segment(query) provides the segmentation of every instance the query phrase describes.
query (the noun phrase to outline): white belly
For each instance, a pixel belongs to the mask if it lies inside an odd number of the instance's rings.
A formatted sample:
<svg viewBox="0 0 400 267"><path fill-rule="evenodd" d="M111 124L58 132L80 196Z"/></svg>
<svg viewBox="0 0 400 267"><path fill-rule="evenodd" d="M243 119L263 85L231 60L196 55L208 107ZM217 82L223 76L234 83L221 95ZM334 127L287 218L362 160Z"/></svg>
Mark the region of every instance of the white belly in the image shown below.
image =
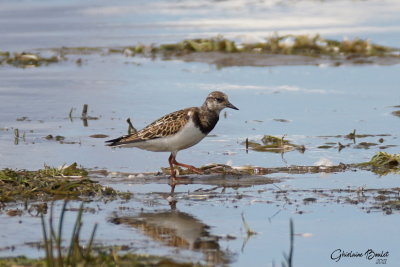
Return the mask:
<svg viewBox="0 0 400 267"><path fill-rule="evenodd" d="M180 150L185 149L194 145L201 141L206 135L201 132L199 128L195 127L194 123L190 120L179 132L174 135L169 136L145 141L141 142L133 143L130 145L124 145L125 147L130 146L135 147L146 150L160 152L176 152Z"/></svg>

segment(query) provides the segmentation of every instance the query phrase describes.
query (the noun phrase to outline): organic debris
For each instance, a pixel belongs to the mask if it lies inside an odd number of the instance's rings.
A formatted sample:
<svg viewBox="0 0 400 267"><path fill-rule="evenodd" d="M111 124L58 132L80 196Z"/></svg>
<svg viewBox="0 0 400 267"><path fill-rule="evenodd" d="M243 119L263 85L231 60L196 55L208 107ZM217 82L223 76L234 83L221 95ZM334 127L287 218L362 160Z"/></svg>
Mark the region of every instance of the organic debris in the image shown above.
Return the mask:
<svg viewBox="0 0 400 267"><path fill-rule="evenodd" d="M390 113L395 116L400 117L400 110L397 110L392 112Z"/></svg>
<svg viewBox="0 0 400 267"><path fill-rule="evenodd" d="M216 36L218 37L207 39L191 39L185 40L179 43L173 44L164 44L159 46L158 49L159 51L167 54L170 53L180 53L203 52L229 52L227 53L235 52L239 52L241 51L234 42L223 38L222 36Z"/></svg>
<svg viewBox="0 0 400 267"><path fill-rule="evenodd" d="M369 149L371 147L379 145L377 143L367 142L361 142L354 146L355 149Z"/></svg>
<svg viewBox="0 0 400 267"><path fill-rule="evenodd" d="M133 125L130 119L130 118L127 119L128 127L128 135L137 133L137 130Z"/></svg>
<svg viewBox="0 0 400 267"><path fill-rule="evenodd" d="M241 143L246 145L246 149L250 148L252 150L260 152L264 152L283 153L295 150L297 150L303 153L305 151L305 147L302 145L298 145L294 144L289 141L284 139L284 136L280 138L281 137L277 137L269 135L265 135L261 140L262 144L258 143L254 141L248 141L248 139L245 143Z"/></svg>
<svg viewBox="0 0 400 267"><path fill-rule="evenodd" d="M200 267L203 265L196 263L187 263L177 262L170 258L153 255L144 254L124 253L127 248L123 246L108 246L101 248L93 248L93 254L85 260L78 260L76 265L58 265L56 257L54 260L55 265L49 265L56 267L67 266L65 267L75 266L98 267L98 266L117 267L145 266L162 267ZM14 257L0 258L0 266L5 267L47 267L48 266L46 259L31 259L24 256Z"/></svg>
<svg viewBox="0 0 400 267"><path fill-rule="evenodd" d="M385 144L387 145L382 145L386 140L382 137L392 136L389 134L360 134L356 133L356 130L354 130L348 134L344 135L326 136L317 136L324 139L329 138L343 138L347 140L351 140L351 143L348 142L343 144L340 142L327 142L317 147L318 148L322 149L337 148L339 152L343 149L347 147L351 147L357 149L368 149L372 147L379 147L379 149L385 149L396 146L398 145ZM365 141L357 143L357 139L365 138L369 138L372 137L380 137L374 140L376 142L365 142Z"/></svg>
<svg viewBox="0 0 400 267"><path fill-rule="evenodd" d="M88 104L84 104L83 106L82 113L80 119L83 121L84 127L88 127L88 120L97 120L100 118L96 117L88 116Z"/></svg>
<svg viewBox="0 0 400 267"><path fill-rule="evenodd" d="M96 182L87 178L88 172L84 169L78 167L75 162L69 166L58 168L53 168L46 166L42 169L37 171L15 170L7 169L0 170L0 203L22 200L36 200L45 201L62 198L77 199L83 199L96 197L100 199L129 198L129 193L118 192L109 187L104 187Z"/></svg>
<svg viewBox="0 0 400 267"><path fill-rule="evenodd" d="M391 136L391 134L358 134L356 133L356 129L353 130L353 131L348 134L344 135L340 135L324 136L319 136L317 137L326 138L343 138L347 139L354 140L358 138L376 137L382 137Z"/></svg>
<svg viewBox="0 0 400 267"><path fill-rule="evenodd" d="M390 154L386 152L377 152L371 159L369 162L367 162L359 164L360 167L365 168L365 167L369 168L375 173L382 176L386 175L390 173L400 173L400 154Z"/></svg>
<svg viewBox="0 0 400 267"><path fill-rule="evenodd" d="M59 48L56 48L50 49L54 52L63 56L68 55L66 54L73 55L81 55L100 54L104 54L106 53L106 49L98 47L63 47Z"/></svg>
<svg viewBox="0 0 400 267"><path fill-rule="evenodd" d="M94 138L105 138L109 137L109 135L101 134L92 134L94 135L90 135L89 137Z"/></svg>
<svg viewBox="0 0 400 267"><path fill-rule="evenodd" d="M386 135L380 135L364 134L356 134L356 129L354 129L353 132L348 133L350 134L344 135L345 140L346 139L347 139L353 140L354 144L357 138L363 138L377 136L388 136Z"/></svg>
<svg viewBox="0 0 400 267"><path fill-rule="evenodd" d="M174 57L186 60L185 56L192 54L204 55L204 53L208 53L213 58L207 59L203 56L195 59L200 60L213 62L218 61L220 65L267 65L271 64L271 57L262 59L261 62L252 57L263 55L281 55L302 56L307 57L300 60L304 63L310 62L313 57L312 62L319 63L315 59L321 57L326 57L334 60L333 65L341 65L342 63L349 62L353 64L371 64L384 57L393 59L392 64L398 64L399 54L398 56L399 49L374 44L367 40L356 38L352 40L346 39L340 41L327 39L323 38L319 35L281 35L276 34L266 38L264 42L254 43L236 43L219 35L215 37L207 38L203 38L187 39L177 43L154 45L147 45L139 44L135 46L117 47L104 48L100 47L68 47L54 48L49 51L55 55L48 57L43 57L38 53L18 53L0 52L0 65L8 64L18 67L35 67L58 62L66 59L65 55L86 55L95 54L103 56L114 54L120 54L130 57L138 55L151 57L162 56L165 60ZM244 62L240 56L235 55L243 54L247 59L252 58L249 63ZM215 53L222 55L231 55L227 58L215 58ZM74 59L75 64L82 65L82 58ZM291 61L295 60L292 56Z"/></svg>
<svg viewBox="0 0 400 267"><path fill-rule="evenodd" d="M222 52L231 53L240 52L261 53L293 55L300 55L315 56L326 55L333 56L337 55L378 56L384 56L399 50L392 48L373 44L368 40L364 40L356 38L352 40L345 39L342 41L331 40L322 38L319 34L313 36L307 35L286 35L280 36L276 34L267 38L263 42L247 44L237 44L221 36L205 39L188 39L176 44L164 44L154 48L154 49L167 54L172 53L211 52Z"/></svg>
<svg viewBox="0 0 400 267"><path fill-rule="evenodd" d="M361 188L348 188L344 189L340 188L334 189L298 189L274 191L275 197L276 200L291 204L297 203L299 196L307 195L308 197L303 199L303 205L312 205L324 203L332 203L356 205L364 211L368 213L372 211L379 211L388 215L400 210L400 188L397 187L393 188L378 189L374 188Z"/></svg>
<svg viewBox="0 0 400 267"><path fill-rule="evenodd" d="M15 53L12 55L8 52L0 52L0 65L7 64L22 68L32 67L36 67L53 63L55 63L59 62L59 57L55 56L47 57L43 57L38 53L32 53L28 52L28 53L24 52L20 53Z"/></svg>
<svg viewBox="0 0 400 267"><path fill-rule="evenodd" d="M337 165L329 166L294 166L272 167L266 168L268 167L250 166L252 165L244 166L230 166L222 164L208 164L199 168L207 175L220 175L230 177L236 177L236 180L244 179L242 182L254 175L263 175L277 173L297 174L326 173L342 172L347 170L356 168L355 164L342 164ZM178 175L184 175L195 174L194 172L188 169L183 169L175 166L175 169L179 170ZM162 167L162 172L166 175L170 175L170 168L166 168ZM149 179L152 175L157 181L159 173L148 173ZM265 180L269 178L264 177ZM200 179L200 176L196 179Z"/></svg>
<svg viewBox="0 0 400 267"><path fill-rule="evenodd" d="M213 174L232 175L239 175L244 174L237 170L236 170L230 166L222 164L210 164L200 167L200 169L205 172L203 173L209 174ZM175 169L178 173L178 175L183 175L194 174L194 172L189 169L185 169L178 166L173 167L175 168ZM170 168L161 168L163 173L166 174L170 174Z"/></svg>
<svg viewBox="0 0 400 267"><path fill-rule="evenodd" d="M63 136L59 136L61 135L54 136L50 134L46 136L45 139L48 140L63 141L65 140L65 137Z"/></svg>
<svg viewBox="0 0 400 267"><path fill-rule="evenodd" d="M256 49L260 51L279 54L291 54L314 55L318 55L325 54L330 55L345 54L374 55L389 51L382 47L373 45L369 42L370 41L357 39L351 40L343 40L342 42L320 38L320 35L311 36L307 35L286 35L280 36L276 34L268 38L266 42L253 45L244 46L248 49Z"/></svg>

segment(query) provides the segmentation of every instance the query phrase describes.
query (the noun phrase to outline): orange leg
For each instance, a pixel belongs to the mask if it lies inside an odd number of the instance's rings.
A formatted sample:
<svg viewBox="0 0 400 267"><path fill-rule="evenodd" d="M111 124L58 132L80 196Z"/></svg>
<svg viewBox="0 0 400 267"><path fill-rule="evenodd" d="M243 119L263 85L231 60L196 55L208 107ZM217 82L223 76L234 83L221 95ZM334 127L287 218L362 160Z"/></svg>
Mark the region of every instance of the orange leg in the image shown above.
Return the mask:
<svg viewBox="0 0 400 267"><path fill-rule="evenodd" d="M191 165L189 165L177 162L175 158L176 157L176 153L171 153L170 157L169 158L169 162L171 173L171 178L175 178L176 179L180 177L176 177L174 166L175 165L181 166L186 168L194 172L199 174L203 174L204 172L201 170Z"/></svg>

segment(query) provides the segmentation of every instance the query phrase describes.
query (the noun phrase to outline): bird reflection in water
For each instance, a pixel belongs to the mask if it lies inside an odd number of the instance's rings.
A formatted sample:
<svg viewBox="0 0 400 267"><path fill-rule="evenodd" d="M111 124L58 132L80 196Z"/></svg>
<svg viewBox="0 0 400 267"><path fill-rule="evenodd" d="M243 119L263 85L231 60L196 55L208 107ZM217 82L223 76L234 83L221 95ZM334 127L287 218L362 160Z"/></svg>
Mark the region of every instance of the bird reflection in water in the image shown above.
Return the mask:
<svg viewBox="0 0 400 267"><path fill-rule="evenodd" d="M174 195L174 191L177 184L171 184L171 192L167 199L171 207L171 210L159 212L140 213L136 216L125 216L113 218L112 223L128 225L140 230L144 234L149 237L168 246L191 250L203 253L205 261L208 265L223 265L232 262L233 254L228 251L222 251L218 242L220 237L212 235L209 231L210 227L188 213L182 212L176 209L177 200Z"/></svg>

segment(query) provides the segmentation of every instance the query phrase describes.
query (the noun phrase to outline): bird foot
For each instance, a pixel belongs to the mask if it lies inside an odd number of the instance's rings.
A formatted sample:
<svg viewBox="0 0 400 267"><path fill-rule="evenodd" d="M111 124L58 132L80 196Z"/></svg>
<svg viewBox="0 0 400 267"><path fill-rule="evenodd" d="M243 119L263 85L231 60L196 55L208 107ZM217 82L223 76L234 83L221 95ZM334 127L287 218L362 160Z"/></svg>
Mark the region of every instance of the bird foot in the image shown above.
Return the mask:
<svg viewBox="0 0 400 267"><path fill-rule="evenodd" d="M185 168L195 173L200 174L204 174L204 171L191 165L184 164L182 163L174 162L174 164Z"/></svg>
<svg viewBox="0 0 400 267"><path fill-rule="evenodd" d="M190 165L189 164L187 168L192 171L198 174L204 174L204 171L200 169Z"/></svg>

